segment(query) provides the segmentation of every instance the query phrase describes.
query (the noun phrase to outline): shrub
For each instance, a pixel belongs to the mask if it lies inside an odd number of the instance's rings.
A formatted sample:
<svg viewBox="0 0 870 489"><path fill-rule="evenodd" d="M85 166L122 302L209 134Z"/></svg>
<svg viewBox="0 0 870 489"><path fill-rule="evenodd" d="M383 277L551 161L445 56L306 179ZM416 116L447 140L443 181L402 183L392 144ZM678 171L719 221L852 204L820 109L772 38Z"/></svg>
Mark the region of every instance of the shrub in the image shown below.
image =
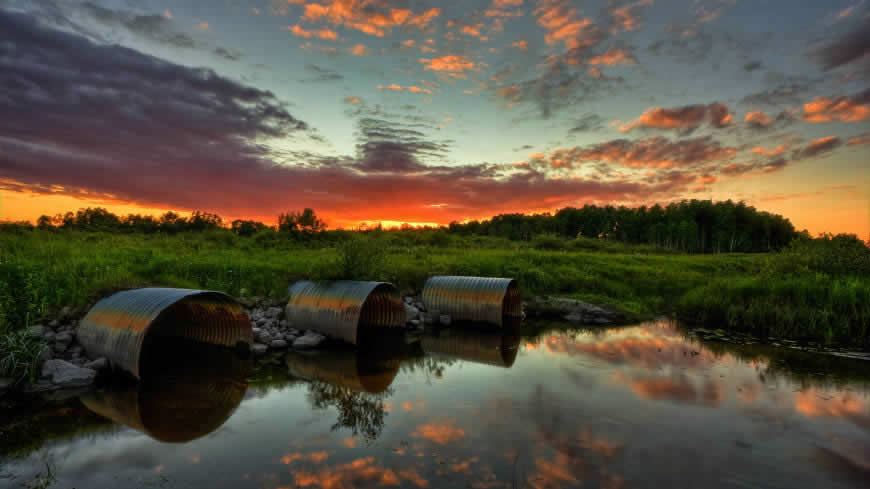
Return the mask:
<svg viewBox="0 0 870 489"><path fill-rule="evenodd" d="M531 244L535 249L544 250L562 250L566 248L566 243L560 236L553 234L543 234L535 237Z"/></svg>
<svg viewBox="0 0 870 489"><path fill-rule="evenodd" d="M338 278L350 280L373 280L377 278L382 270L386 255L386 251L378 240L365 237L355 237L340 245L338 249Z"/></svg>

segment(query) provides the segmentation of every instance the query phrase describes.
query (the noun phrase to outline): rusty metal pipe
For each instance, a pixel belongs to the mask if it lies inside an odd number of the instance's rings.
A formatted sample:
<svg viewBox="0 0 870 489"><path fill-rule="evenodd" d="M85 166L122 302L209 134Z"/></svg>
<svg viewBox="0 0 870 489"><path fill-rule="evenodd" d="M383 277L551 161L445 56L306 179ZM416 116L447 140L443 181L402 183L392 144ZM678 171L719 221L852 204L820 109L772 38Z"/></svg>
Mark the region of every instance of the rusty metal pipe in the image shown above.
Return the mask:
<svg viewBox="0 0 870 489"><path fill-rule="evenodd" d="M294 327L315 330L333 338L357 345L360 330L368 328L404 328L406 321L405 309L398 291L394 285L384 282L339 281L329 282L319 282L301 281L292 285L289 290L289 297L286 309L286 317Z"/></svg>
<svg viewBox="0 0 870 489"><path fill-rule="evenodd" d="M470 277L458 276L436 276L428 279L424 286L422 297L427 310L434 311L449 315L453 320L491 323L503 328L505 318L517 318L521 316L521 298L517 282L509 278Z"/></svg>
<svg viewBox="0 0 870 489"><path fill-rule="evenodd" d="M248 314L240 304L228 295L219 292L168 288L144 288L119 292L98 302L81 321L77 333L77 338L91 358L105 357L113 367L120 368L139 378L143 350L149 341L159 337L181 337L204 343L233 347L239 343L250 345L253 341L253 335Z"/></svg>

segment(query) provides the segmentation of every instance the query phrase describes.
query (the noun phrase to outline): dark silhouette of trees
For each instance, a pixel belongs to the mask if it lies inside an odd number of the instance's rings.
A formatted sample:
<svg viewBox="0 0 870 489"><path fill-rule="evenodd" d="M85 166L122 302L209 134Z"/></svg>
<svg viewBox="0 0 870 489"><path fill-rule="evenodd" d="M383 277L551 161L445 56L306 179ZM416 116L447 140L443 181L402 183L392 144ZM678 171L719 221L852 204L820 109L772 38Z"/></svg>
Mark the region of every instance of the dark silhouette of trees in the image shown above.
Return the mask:
<svg viewBox="0 0 870 489"><path fill-rule="evenodd" d="M283 213L279 215L278 224L279 231L293 233L302 233L308 235L321 232L327 229L326 223L317 217L313 209L309 208L305 208L301 213L295 212Z"/></svg>

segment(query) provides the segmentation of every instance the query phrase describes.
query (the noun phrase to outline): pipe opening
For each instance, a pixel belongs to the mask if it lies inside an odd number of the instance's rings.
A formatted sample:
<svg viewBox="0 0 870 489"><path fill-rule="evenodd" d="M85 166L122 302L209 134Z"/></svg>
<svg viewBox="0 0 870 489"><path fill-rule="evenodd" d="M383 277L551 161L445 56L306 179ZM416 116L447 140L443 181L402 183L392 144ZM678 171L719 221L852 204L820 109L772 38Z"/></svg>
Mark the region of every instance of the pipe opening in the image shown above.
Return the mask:
<svg viewBox="0 0 870 489"><path fill-rule="evenodd" d="M381 284L370 293L363 303L358 324L357 339L358 343L362 335L371 333L371 329L393 328L400 329L404 326L405 318L405 310L400 296L395 291L394 287L387 284Z"/></svg>
<svg viewBox="0 0 870 489"><path fill-rule="evenodd" d="M518 284L515 280L511 280L507 288L502 304L502 316L505 318L517 318L522 316L522 300Z"/></svg>

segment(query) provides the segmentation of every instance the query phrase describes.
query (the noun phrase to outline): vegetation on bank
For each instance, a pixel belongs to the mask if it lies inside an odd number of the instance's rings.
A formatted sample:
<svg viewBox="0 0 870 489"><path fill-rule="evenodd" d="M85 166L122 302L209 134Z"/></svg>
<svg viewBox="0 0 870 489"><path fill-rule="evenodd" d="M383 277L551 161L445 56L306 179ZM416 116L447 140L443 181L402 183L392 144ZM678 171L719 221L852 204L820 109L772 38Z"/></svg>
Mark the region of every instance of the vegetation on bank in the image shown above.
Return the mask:
<svg viewBox="0 0 870 489"><path fill-rule="evenodd" d="M0 370L0 376L31 376L37 352L21 331L64 306L84 306L117 289L152 285L219 290L237 296L283 296L289 284L297 280L363 279L392 281L405 292L419 291L428 276L444 274L516 277L527 295L547 294L573 297L618 308L642 318L661 313L676 313L688 323L748 331L760 336L776 335L860 347L870 347L870 249L853 235L811 239L798 233L780 252L757 254L687 254L668 247L589 237L567 238L558 233L542 233L520 241L497 235L467 234L446 228L351 231L324 231L322 221L311 211L282 215L283 229L266 228L247 232L239 222L226 229L216 215L197 213L190 219L161 219L155 232L120 231L104 223L125 221L102 210L80 211L69 223L36 226L0 225Z"/></svg>

